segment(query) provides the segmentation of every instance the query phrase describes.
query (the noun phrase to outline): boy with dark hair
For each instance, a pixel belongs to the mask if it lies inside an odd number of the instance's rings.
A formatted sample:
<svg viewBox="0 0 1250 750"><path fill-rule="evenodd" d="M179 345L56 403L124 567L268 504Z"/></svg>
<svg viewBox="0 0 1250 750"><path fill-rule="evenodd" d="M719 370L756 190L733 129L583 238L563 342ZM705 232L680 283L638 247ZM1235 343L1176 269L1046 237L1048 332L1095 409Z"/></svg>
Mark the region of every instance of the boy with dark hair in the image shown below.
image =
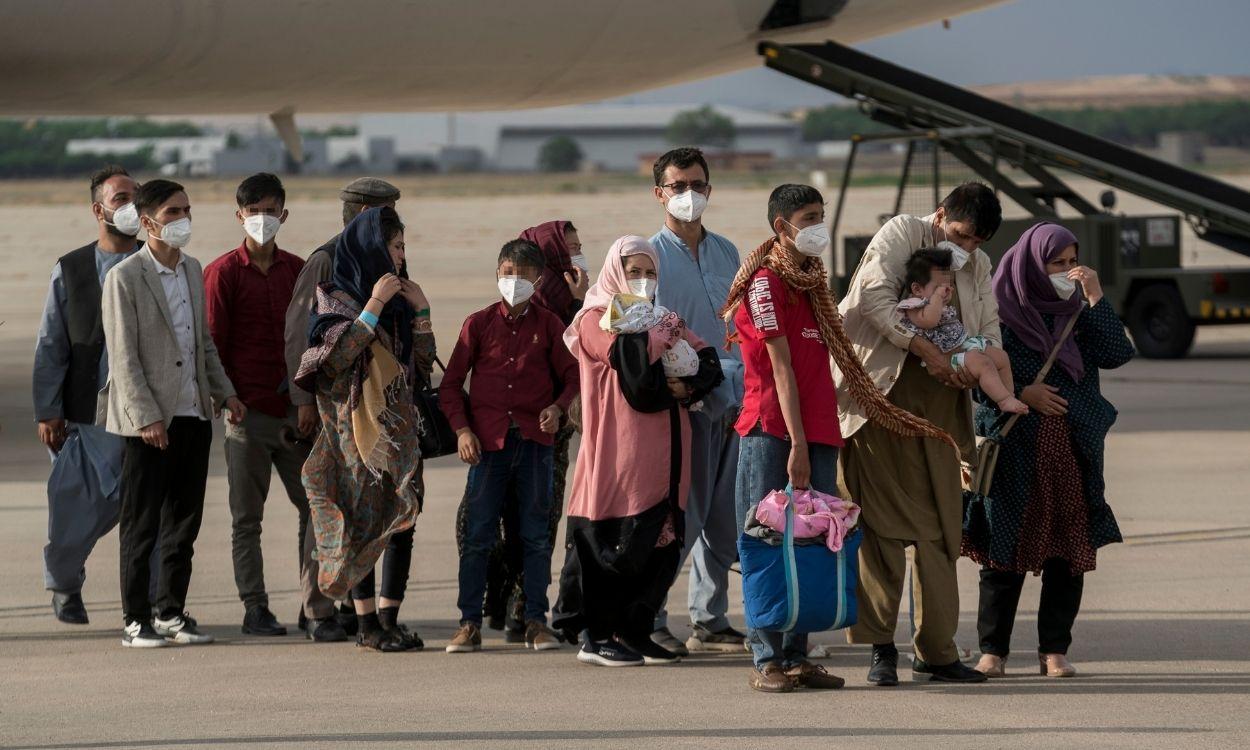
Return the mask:
<svg viewBox="0 0 1250 750"><path fill-rule="evenodd" d="M48 543L44 549L45 586L52 591L52 609L57 619L68 624L88 624L88 616L81 596L86 561L96 542L117 524L118 478L121 472L123 441L95 425L98 391L109 378L101 309L102 288L107 272L137 250L138 217L132 201L138 185L121 166L112 165L95 172L90 181L91 208L98 228L95 240L59 258L53 269L35 349L33 381L34 406L39 438L52 456L52 471L48 484Z"/></svg>
<svg viewBox="0 0 1250 750"><path fill-rule="evenodd" d="M875 423L892 433L914 436L942 436L932 425L890 405L874 386L847 339L827 283L822 257L830 245L821 193L807 185L781 185L769 196L768 217L773 236L748 256L734 280L724 311L725 319L735 321L743 352L746 393L736 427L742 438L736 493L738 528L742 528L749 510L770 492L787 486L833 494L837 491L837 463L843 439L836 416L844 397L836 393L830 366L831 359L847 381L849 394L863 404ZM790 692L796 687L831 689L842 687L844 681L807 660L807 633L749 630L755 665L748 680L751 687L764 692Z"/></svg>
<svg viewBox="0 0 1250 750"><path fill-rule="evenodd" d="M145 247L117 265L105 279L102 307L110 370L97 422L103 422L109 432L126 437L121 480L120 547L125 646L136 647L207 643L214 637L199 631L195 620L184 611L192 570L193 549L202 518L212 428L208 418L226 408L231 424L241 423L247 411L224 372L206 322L202 273L199 262L182 251L191 239L191 205L182 185L158 178L142 185L133 198L147 242ZM148 590L151 572L148 559L161 531L161 567L157 586L156 615L154 623Z"/></svg>
<svg viewBox="0 0 1250 750"><path fill-rule="evenodd" d="M858 622L847 631L850 641L874 646L867 681L878 686L897 686L898 651L893 638L907 569L908 546L912 548L912 578L916 596L913 674L937 681L967 683L983 681L985 676L961 663L953 638L959 620L959 595L955 564L960 555L963 510L960 462L949 448L936 442L903 439L868 421L863 405L845 391L846 378L839 372L840 425L847 442L842 455L845 485L854 500L863 499ZM986 347L1001 347L997 307L991 287L991 261L978 247L995 233L1001 223L1001 207L993 191L983 183L969 182L954 188L931 215L920 217L902 214L889 220L871 240L840 305L846 331L878 390L899 408L922 415L951 436L965 459L972 460L975 450L969 389L979 383L974 372L952 366L952 357L899 314L899 299L915 293L907 290L907 265L918 249L936 248L950 252L949 295L941 307L951 306L966 336L980 339ZM898 466L919 467L900 473Z"/></svg>
<svg viewBox="0 0 1250 750"><path fill-rule="evenodd" d="M283 344L284 318L303 260L276 247L276 235L288 216L283 185L274 174L260 173L244 179L236 191L237 217L244 234L243 242L208 265L205 270L206 305L209 327L227 375L248 408L248 415L238 426L227 425L225 440L235 582L245 610L241 632L253 635L283 635L287 632L269 609L263 569L261 529L272 470L276 470L299 515L297 547L305 606L324 600L314 581L310 587L302 548L310 512L301 479L301 469L308 452L295 442L280 439L283 429L294 430L296 419L290 400Z"/></svg>
<svg viewBox="0 0 1250 750"><path fill-rule="evenodd" d="M497 264L497 283L502 300L467 317L440 386L440 405L458 435L460 459L470 466L464 502L466 506L465 538L460 558L458 606L461 612L460 628L446 647L448 653L479 651L488 563L510 487L515 495L523 553L523 578L525 598L526 645L536 650L559 648L559 641L546 626L552 548L548 525L552 498L553 442L561 418L578 392L578 367L563 340L565 326L555 314L529 302L545 262L539 248L527 240L512 240L503 246ZM461 387L472 371L471 389L467 404Z"/></svg>

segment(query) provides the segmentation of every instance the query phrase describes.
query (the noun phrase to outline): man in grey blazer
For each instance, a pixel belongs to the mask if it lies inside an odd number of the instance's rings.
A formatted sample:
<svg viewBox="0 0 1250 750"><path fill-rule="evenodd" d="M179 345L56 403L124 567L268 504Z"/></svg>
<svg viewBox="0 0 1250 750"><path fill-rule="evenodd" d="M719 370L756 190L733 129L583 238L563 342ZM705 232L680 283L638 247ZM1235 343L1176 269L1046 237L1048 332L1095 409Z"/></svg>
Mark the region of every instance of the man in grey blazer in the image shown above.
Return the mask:
<svg viewBox="0 0 1250 750"><path fill-rule="evenodd" d="M191 237L190 201L182 185L158 178L141 185L133 198L147 242L144 248L114 267L105 278L102 304L110 377L100 396L97 418L109 432L125 438L120 513L121 583L124 619L123 645L133 647L165 646L168 642L191 644L212 642L213 636L199 632L196 622L184 610L192 569L193 548L201 524L212 430L209 418L228 409L230 423L241 423L246 411L225 373L207 326L201 264L181 251ZM162 544L154 614L147 594L151 572L148 560L159 534Z"/></svg>

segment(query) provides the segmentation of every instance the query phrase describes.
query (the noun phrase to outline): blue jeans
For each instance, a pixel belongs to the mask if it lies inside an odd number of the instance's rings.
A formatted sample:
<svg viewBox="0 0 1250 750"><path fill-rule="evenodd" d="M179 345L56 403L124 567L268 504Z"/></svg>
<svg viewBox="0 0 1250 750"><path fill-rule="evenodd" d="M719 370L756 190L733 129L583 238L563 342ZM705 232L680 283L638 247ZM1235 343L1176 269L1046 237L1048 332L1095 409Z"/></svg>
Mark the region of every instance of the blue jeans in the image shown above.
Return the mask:
<svg viewBox="0 0 1250 750"><path fill-rule="evenodd" d="M783 490L789 482L787 466L791 447L790 441L765 434L758 425L740 442L736 489L736 505L738 528L743 529L749 508L773 490ZM808 633L766 631L748 627L748 639L752 648L754 664L758 669L771 662L779 662L787 669L805 660L808 648ZM809 458L811 465L811 489L830 494L836 493L837 459L838 451L837 447L820 444L809 444Z"/></svg>
<svg viewBox="0 0 1250 750"><path fill-rule="evenodd" d="M508 431L502 450L481 452L481 462L469 468L465 499L465 539L460 558L458 606L461 612L461 622L482 623L489 557L495 545L509 487L514 491L522 550L526 619L545 623L548 607L547 589L550 583L552 546L549 526L552 498L553 448L524 438L516 427Z"/></svg>

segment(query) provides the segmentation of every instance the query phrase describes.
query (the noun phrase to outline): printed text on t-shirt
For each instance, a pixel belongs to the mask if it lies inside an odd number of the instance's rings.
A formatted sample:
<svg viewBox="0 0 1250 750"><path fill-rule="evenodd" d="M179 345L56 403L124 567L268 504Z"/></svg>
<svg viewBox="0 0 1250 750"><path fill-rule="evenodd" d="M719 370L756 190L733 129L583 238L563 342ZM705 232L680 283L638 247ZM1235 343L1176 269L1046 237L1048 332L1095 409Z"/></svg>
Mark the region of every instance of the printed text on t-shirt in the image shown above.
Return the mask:
<svg viewBox="0 0 1250 750"><path fill-rule="evenodd" d="M759 332L775 332L779 330L776 317L776 313L768 278L762 275L754 280L748 294L748 302L753 324Z"/></svg>

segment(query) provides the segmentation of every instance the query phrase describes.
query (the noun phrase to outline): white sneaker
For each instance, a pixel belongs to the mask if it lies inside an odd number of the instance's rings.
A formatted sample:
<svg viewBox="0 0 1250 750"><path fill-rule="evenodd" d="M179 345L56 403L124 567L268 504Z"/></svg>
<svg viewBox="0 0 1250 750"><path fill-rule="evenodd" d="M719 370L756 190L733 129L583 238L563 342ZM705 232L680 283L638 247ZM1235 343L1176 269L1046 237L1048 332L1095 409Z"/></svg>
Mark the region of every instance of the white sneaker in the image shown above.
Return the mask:
<svg viewBox="0 0 1250 750"><path fill-rule="evenodd" d="M167 619L155 618L154 623L154 629L156 633L172 643L187 645L191 645L212 643L215 639L211 634L202 633L198 630L196 621L185 612Z"/></svg>
<svg viewBox="0 0 1250 750"><path fill-rule="evenodd" d="M151 625L147 622L134 621L124 626L122 642L123 646L134 648L151 648L164 647L168 645L167 641L155 632Z"/></svg>

